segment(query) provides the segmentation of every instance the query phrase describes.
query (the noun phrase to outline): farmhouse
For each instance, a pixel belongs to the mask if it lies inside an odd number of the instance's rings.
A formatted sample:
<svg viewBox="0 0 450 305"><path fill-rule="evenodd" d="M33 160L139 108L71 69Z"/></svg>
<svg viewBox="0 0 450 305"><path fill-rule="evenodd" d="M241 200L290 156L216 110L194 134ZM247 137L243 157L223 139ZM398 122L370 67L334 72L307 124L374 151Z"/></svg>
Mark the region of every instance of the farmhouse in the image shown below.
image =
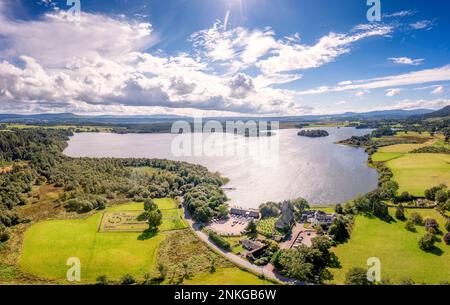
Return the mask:
<svg viewBox="0 0 450 305"><path fill-rule="evenodd" d="M246 256L249 260L254 261L261 257L261 256L265 254L266 250L269 246L266 244L254 250L249 252Z"/></svg>
<svg viewBox="0 0 450 305"><path fill-rule="evenodd" d="M263 244L257 241L253 241L248 239L242 239L240 242L245 249L249 251L252 251L260 248L264 245Z"/></svg>
<svg viewBox="0 0 450 305"><path fill-rule="evenodd" d="M322 211L310 210L306 211L305 210L302 214L301 221L309 223L313 226L327 226L331 225L336 216L335 214L328 214Z"/></svg>
<svg viewBox="0 0 450 305"><path fill-rule="evenodd" d="M287 201L286 201L282 203L281 210L281 214L278 220L276 221L275 226L277 229L285 231L291 229L292 227L295 223L294 213L294 209L291 203Z"/></svg>
<svg viewBox="0 0 450 305"><path fill-rule="evenodd" d="M259 211L248 209L243 209L235 207L232 207L230 210L230 214L236 216L251 217L249 218L259 219L260 217Z"/></svg>

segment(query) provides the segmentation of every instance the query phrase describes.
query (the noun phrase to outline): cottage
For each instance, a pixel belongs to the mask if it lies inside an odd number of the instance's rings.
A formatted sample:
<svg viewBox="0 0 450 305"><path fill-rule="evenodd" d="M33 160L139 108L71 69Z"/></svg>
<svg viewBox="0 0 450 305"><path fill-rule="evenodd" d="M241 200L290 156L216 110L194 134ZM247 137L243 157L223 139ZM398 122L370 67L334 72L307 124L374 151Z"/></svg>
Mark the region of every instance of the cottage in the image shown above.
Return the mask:
<svg viewBox="0 0 450 305"><path fill-rule="evenodd" d="M295 223L294 210L292 203L286 201L282 203L281 210L281 214L275 224L275 227L280 230L286 231L292 228L292 227Z"/></svg>
<svg viewBox="0 0 450 305"><path fill-rule="evenodd" d="M233 215L237 216L248 217L256 219L259 219L260 217L259 211L253 210L247 209L249 210L233 207L230 210L230 214Z"/></svg>
<svg viewBox="0 0 450 305"><path fill-rule="evenodd" d="M261 247L254 250L248 253L247 254L246 256L249 260L254 261L258 259L263 255L265 254L269 246L266 244L262 246Z"/></svg>
<svg viewBox="0 0 450 305"><path fill-rule="evenodd" d="M242 239L240 242L245 249L249 251L252 251L260 248L264 245L263 244L257 241L253 241L248 239Z"/></svg>
<svg viewBox="0 0 450 305"><path fill-rule="evenodd" d="M323 226L327 227L331 225L336 216L335 214L328 214L322 211L307 211L309 212L306 217L306 222L310 223L313 226ZM303 220L303 216L302 214L302 218Z"/></svg>

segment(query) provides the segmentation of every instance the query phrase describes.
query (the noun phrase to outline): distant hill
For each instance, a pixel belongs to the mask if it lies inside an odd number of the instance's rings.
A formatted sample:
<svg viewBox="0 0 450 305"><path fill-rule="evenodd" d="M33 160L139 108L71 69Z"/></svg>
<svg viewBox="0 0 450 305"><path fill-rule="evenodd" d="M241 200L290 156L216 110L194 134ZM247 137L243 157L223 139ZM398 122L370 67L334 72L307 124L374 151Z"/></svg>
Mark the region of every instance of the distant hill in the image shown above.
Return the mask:
<svg viewBox="0 0 450 305"><path fill-rule="evenodd" d="M24 123L65 124L97 124L101 125L108 124L138 124L161 123L165 123L183 119L189 120L189 117L172 115L102 115L98 116L78 115L70 113L61 113L57 114L35 114L31 115L9 114L0 114L0 122ZM337 121L352 120L357 120L400 119L415 116L429 115L436 112L429 109L418 109L414 110L390 110L366 112L363 113L349 112L341 114L325 115L286 116L279 117L212 117L203 119L216 119L220 121L231 120L255 120L259 119L272 120L277 120L281 122L300 121L316 121L333 120Z"/></svg>
<svg viewBox="0 0 450 305"><path fill-rule="evenodd" d="M450 105L447 106L439 110L431 112L432 113L423 114L419 116L416 115L415 117L419 117L427 119L428 118L436 118L449 117L450 115Z"/></svg>

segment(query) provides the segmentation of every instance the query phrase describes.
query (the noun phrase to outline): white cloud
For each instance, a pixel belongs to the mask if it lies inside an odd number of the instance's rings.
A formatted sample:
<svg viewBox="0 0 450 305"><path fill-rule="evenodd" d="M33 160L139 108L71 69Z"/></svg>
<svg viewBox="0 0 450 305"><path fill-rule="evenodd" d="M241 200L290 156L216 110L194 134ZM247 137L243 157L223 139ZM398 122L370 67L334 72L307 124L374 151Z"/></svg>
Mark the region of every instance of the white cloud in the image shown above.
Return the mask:
<svg viewBox="0 0 450 305"><path fill-rule="evenodd" d="M437 86L432 92L431 90L431 94L436 95L443 94L445 91L443 86Z"/></svg>
<svg viewBox="0 0 450 305"><path fill-rule="evenodd" d="M411 28L417 30L429 30L433 28L435 23L434 21L428 20L422 20L411 24L410 25Z"/></svg>
<svg viewBox="0 0 450 305"><path fill-rule="evenodd" d="M337 84L339 85L350 85L354 82L350 81L343 81L339 83Z"/></svg>
<svg viewBox="0 0 450 305"><path fill-rule="evenodd" d="M391 26L379 25L361 25L355 28L353 32L349 34L330 33L320 39L316 44L312 45L292 44L293 43L286 44L280 43L277 48L273 51L274 55L266 59L260 61L256 64L264 73L269 74L314 68L321 66L334 60L338 57L344 54L349 53L351 44L368 37L388 35L392 30Z"/></svg>
<svg viewBox="0 0 450 305"><path fill-rule="evenodd" d="M214 111L228 113L293 114L307 109L298 103L299 99L294 91L269 88L271 84L286 82L301 78L301 74L269 75L254 79L244 74L221 74L210 67L208 62L184 53L172 56L154 55L141 51L158 40L150 24L124 19L116 19L94 14L82 13L80 23L73 23L66 19L63 12L54 12L34 21L12 21L2 15L0 19L0 34L7 45L0 50L0 100L3 112L12 109L38 109L42 111L85 111L90 108L93 112L110 108L115 110L129 108L134 112L141 108L143 112L151 112L151 108L168 109L181 113L183 108L209 112ZM273 39L269 29L262 31L249 31L240 28L233 34L237 46L244 48L235 61L243 65L248 64L267 51L261 47Z"/></svg>
<svg viewBox="0 0 450 305"><path fill-rule="evenodd" d="M367 90L403 86L423 84L444 81L450 81L450 65L445 65L445 66L437 68L421 70L403 74L382 77L364 80L355 80L351 85L338 85L334 87L321 87L299 92L297 93L301 95L309 95L313 94L335 92L360 90Z"/></svg>
<svg viewBox="0 0 450 305"><path fill-rule="evenodd" d="M243 73L238 73L236 76L229 80L228 85L230 89L230 97L238 99L243 99L248 97L254 90L255 89L252 78L247 75Z"/></svg>
<svg viewBox="0 0 450 305"><path fill-rule="evenodd" d="M409 100L405 100L398 102L395 104L391 106L387 106L379 108L376 109L381 110L390 110L401 109L405 110L420 109L440 109L449 105L450 105L450 99L442 99L428 100L422 99L420 100L413 101Z"/></svg>
<svg viewBox="0 0 450 305"><path fill-rule="evenodd" d="M411 16L416 14L416 11L408 10L403 10L401 11L400 11L388 14L384 14L383 17L385 18L402 17Z"/></svg>
<svg viewBox="0 0 450 305"><path fill-rule="evenodd" d="M386 91L386 95L387 97L391 97L399 95L401 92L401 90L397 88L393 89L390 89Z"/></svg>
<svg viewBox="0 0 450 305"><path fill-rule="evenodd" d="M278 43L274 37L275 33L269 28L261 30L258 29L251 31L241 27L234 28L227 31L219 20L212 28L197 32L191 35L191 40L196 50L208 59L214 62L227 62L233 72L235 72L254 64L258 59L266 54L272 49L277 47Z"/></svg>
<svg viewBox="0 0 450 305"><path fill-rule="evenodd" d="M361 99L367 92L368 94L368 90L362 90L355 92L354 96L355 95L356 97L360 97Z"/></svg>
<svg viewBox="0 0 450 305"><path fill-rule="evenodd" d="M130 52L147 48L157 41L157 36L152 34L152 28L150 24L146 23L115 19L96 14L82 13L80 24L69 20L63 11L44 15L42 19L31 21L11 21L1 15L0 22L0 35L6 38L3 42L7 45L0 52L1 57L8 58L26 55L35 58L38 62L47 66L60 67L77 57L84 57L101 56L105 58L116 59Z"/></svg>
<svg viewBox="0 0 450 305"><path fill-rule="evenodd" d="M388 58L390 61L396 64L412 65L414 66L421 65L424 61L424 59L413 59L406 57L391 57L393 58Z"/></svg>

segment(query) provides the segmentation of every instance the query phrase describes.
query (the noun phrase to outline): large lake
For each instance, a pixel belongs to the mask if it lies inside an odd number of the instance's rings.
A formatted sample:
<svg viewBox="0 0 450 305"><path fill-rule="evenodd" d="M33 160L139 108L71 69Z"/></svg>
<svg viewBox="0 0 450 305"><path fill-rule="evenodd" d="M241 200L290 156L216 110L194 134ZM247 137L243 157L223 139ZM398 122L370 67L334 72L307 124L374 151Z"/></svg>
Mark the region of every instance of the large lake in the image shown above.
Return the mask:
<svg viewBox="0 0 450 305"><path fill-rule="evenodd" d="M367 154L361 149L335 144L335 142L357 135L365 135L368 131L351 128L324 128L331 134L327 138L306 138L297 135L298 130L281 130L271 137L245 137L238 135L218 133L210 134L130 134L96 133L79 133L72 136L64 153L73 157L133 157L162 158L205 165L210 171L219 172L231 180L227 186L236 189L226 191L232 205L256 208L263 202L274 201L304 197L313 205L325 205L344 202L359 194L363 194L376 188L378 176L376 170L367 166Z"/></svg>

